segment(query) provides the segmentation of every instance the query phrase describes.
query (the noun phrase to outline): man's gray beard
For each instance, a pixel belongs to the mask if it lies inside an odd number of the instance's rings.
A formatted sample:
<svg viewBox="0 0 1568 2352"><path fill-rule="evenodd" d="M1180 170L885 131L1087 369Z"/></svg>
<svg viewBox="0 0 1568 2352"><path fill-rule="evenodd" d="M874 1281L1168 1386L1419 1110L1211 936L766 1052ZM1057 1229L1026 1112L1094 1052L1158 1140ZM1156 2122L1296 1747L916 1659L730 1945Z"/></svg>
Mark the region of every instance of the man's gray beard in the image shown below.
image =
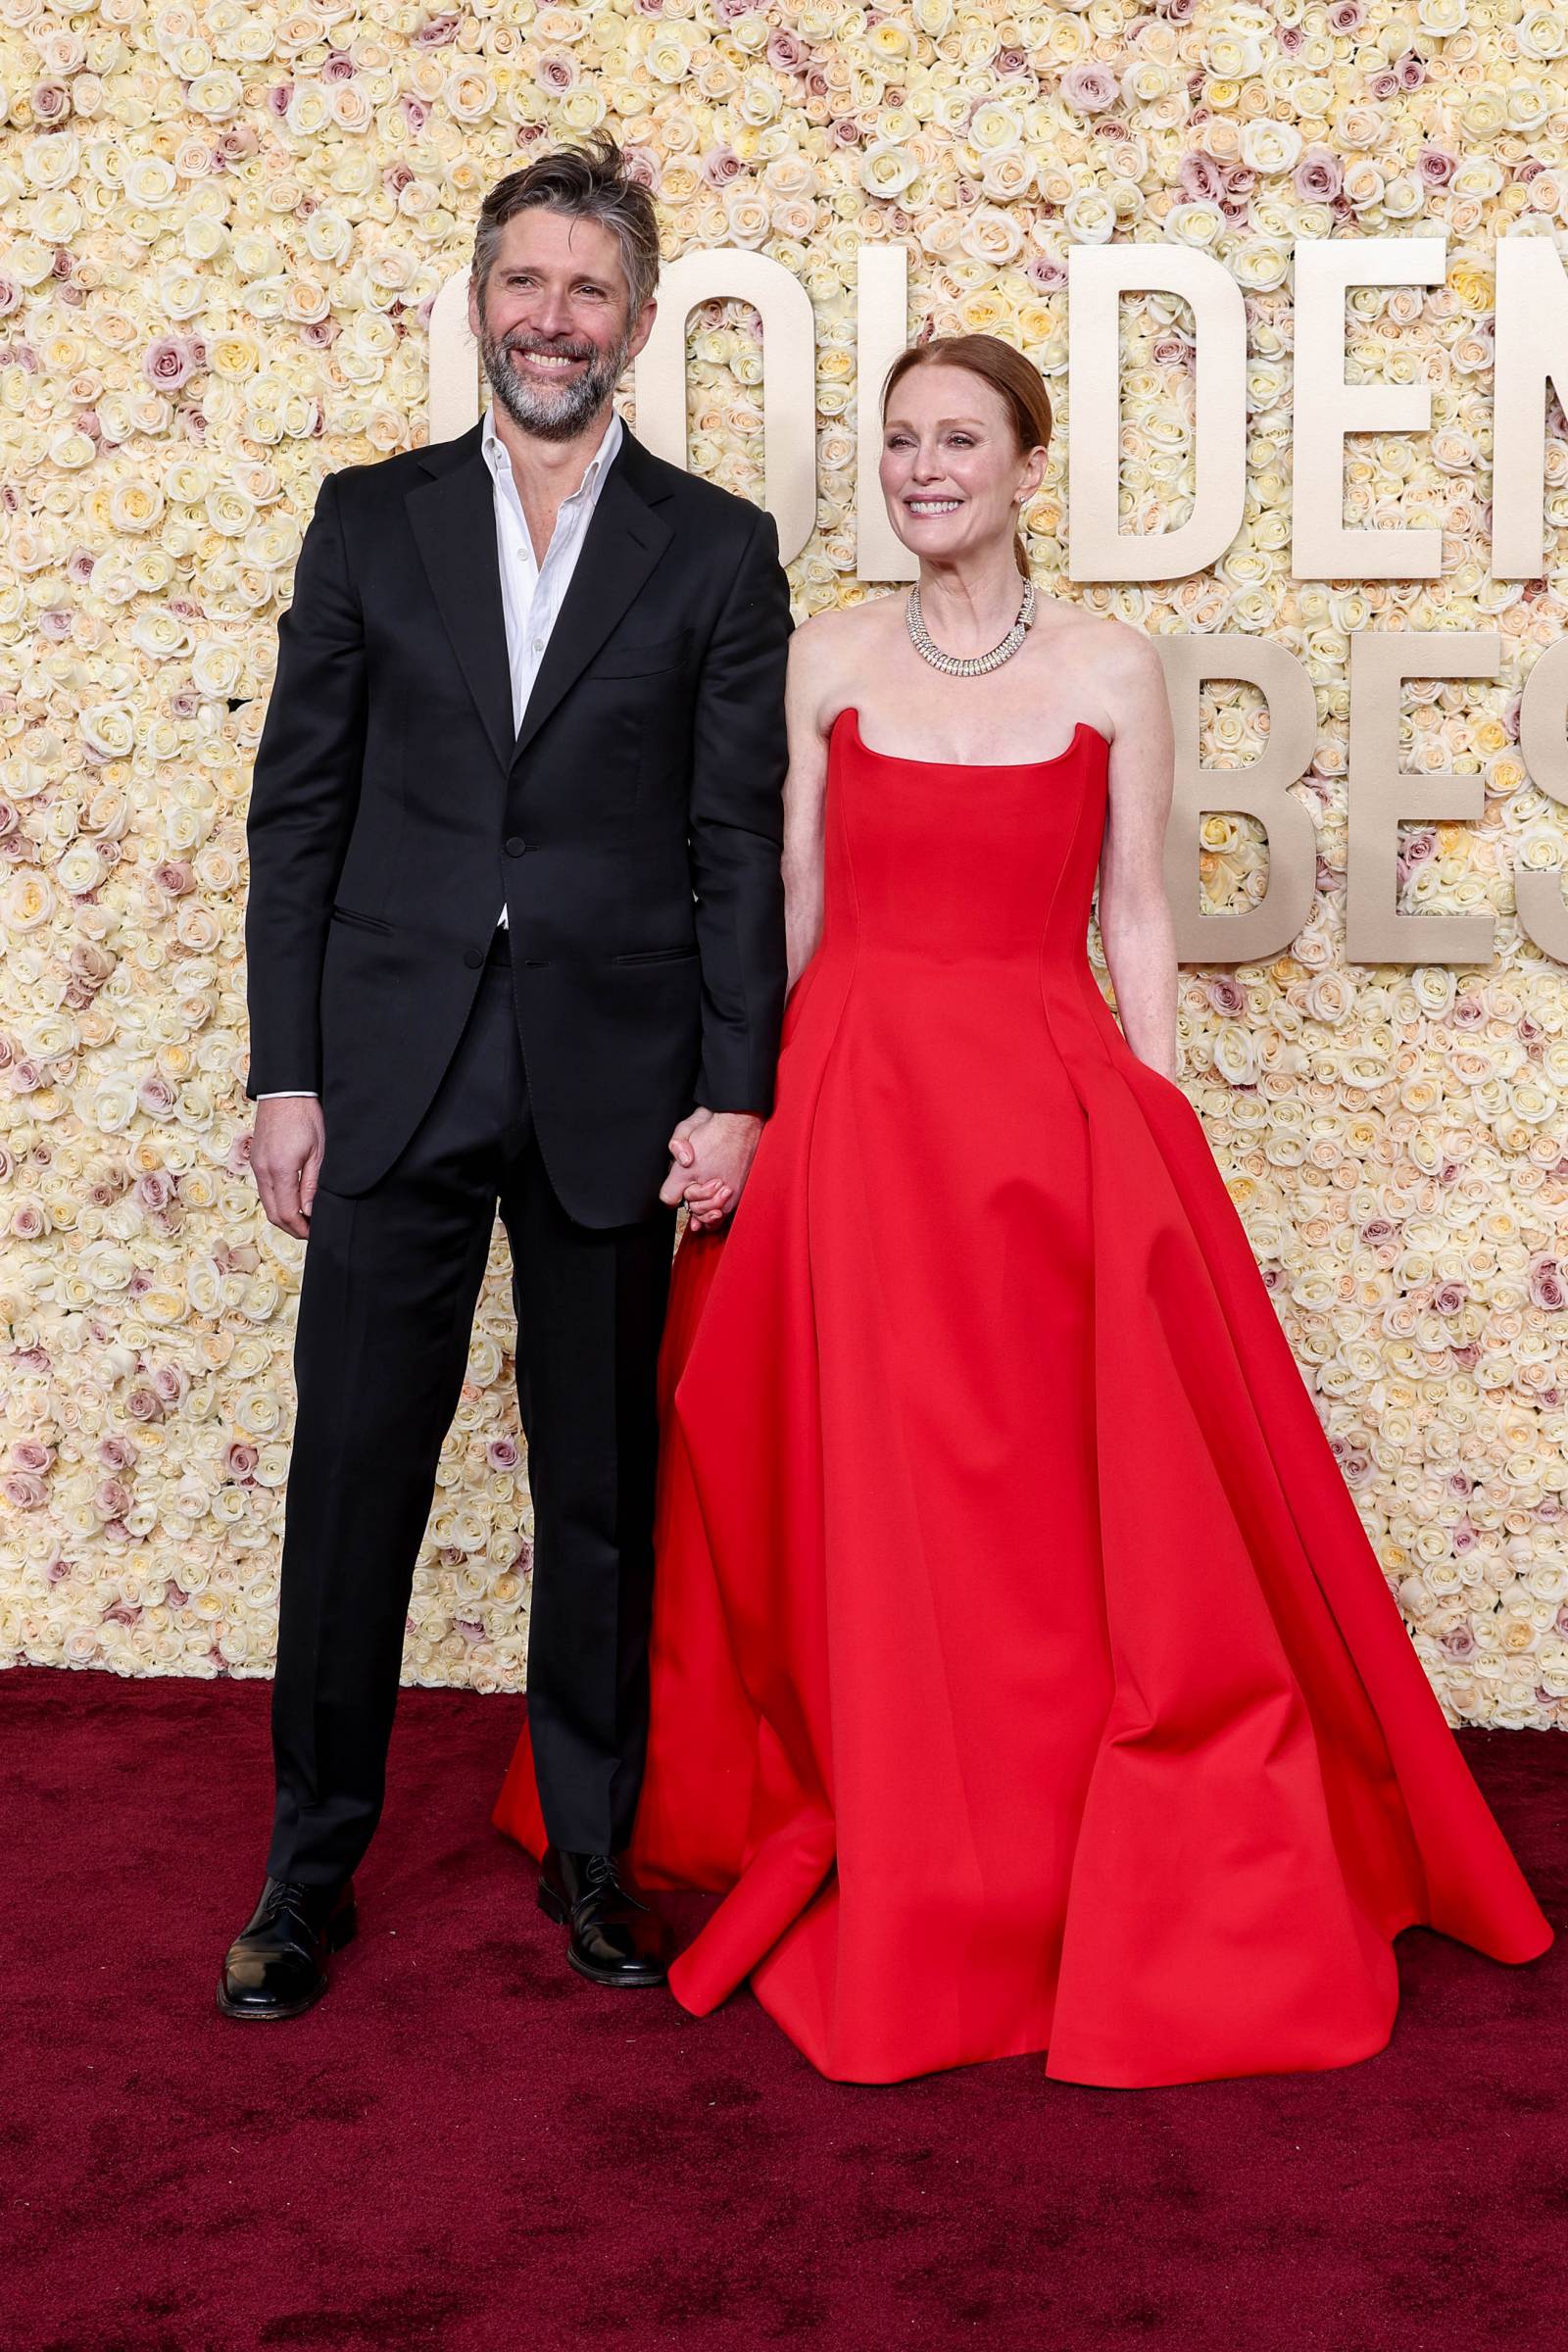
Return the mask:
<svg viewBox="0 0 1568 2352"><path fill-rule="evenodd" d="M631 339L630 328L611 351L594 358L583 374L551 398L511 368L506 343L496 343L481 321L479 344L484 369L498 401L520 430L546 440L568 441L584 430L611 397L625 368Z"/></svg>

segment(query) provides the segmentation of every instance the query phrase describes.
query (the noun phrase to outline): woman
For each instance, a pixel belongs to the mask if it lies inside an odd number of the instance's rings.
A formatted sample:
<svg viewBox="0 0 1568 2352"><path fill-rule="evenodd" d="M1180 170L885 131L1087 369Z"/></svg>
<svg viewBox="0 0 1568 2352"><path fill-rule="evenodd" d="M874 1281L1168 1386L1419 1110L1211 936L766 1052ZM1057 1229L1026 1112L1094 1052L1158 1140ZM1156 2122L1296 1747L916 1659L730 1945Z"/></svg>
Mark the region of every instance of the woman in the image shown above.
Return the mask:
<svg viewBox="0 0 1568 2352"><path fill-rule="evenodd" d="M1422 1921L1507 1962L1538 1956L1551 1936L1443 1722L1299 1377L1195 1113L1173 1082L1175 956L1160 868L1173 756L1158 656L1136 631L1033 594L1015 517L1041 479L1052 411L1037 370L1001 341L969 335L909 349L889 373L881 481L895 528L920 562L916 589L808 621L791 644L785 852L792 978L776 1105L727 1235L724 1194L696 1190L668 1322L650 1761L632 1860L647 1882L729 1890L669 1976L677 1999L700 2015L749 1976L760 2002L825 2075L878 2082L993 2056L1044 2050L1052 2077L1116 2086L1339 2066L1383 2047L1398 2001L1393 1936ZM537 1819L524 1741L496 1818L537 1851ZM1101 998L1085 948L1097 867L1100 922L1122 1027Z"/></svg>

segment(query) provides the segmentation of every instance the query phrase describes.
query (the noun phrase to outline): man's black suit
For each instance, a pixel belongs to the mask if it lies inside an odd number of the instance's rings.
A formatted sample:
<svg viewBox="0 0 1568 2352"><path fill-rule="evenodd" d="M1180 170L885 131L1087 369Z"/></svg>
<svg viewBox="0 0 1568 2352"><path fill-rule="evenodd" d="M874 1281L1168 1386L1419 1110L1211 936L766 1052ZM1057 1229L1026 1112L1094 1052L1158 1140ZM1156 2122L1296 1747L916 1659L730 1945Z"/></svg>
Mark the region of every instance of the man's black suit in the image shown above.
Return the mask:
<svg viewBox="0 0 1568 2352"><path fill-rule="evenodd" d="M355 1867L378 1817L412 1572L461 1383L498 1202L510 1237L536 1535L529 1661L530 1717L547 1829L570 1851L617 1851L629 1837L645 1745L656 1358L673 1233L659 1200L671 1127L694 1106L767 1113L786 978L780 855L788 594L768 514L651 456L628 431L609 466L522 718L514 733L491 481L477 425L460 439L327 477L302 546L254 775L249 821L249 1094L318 1091L326 1136L302 1282L273 1724L279 1796L270 1874L325 1886Z"/></svg>

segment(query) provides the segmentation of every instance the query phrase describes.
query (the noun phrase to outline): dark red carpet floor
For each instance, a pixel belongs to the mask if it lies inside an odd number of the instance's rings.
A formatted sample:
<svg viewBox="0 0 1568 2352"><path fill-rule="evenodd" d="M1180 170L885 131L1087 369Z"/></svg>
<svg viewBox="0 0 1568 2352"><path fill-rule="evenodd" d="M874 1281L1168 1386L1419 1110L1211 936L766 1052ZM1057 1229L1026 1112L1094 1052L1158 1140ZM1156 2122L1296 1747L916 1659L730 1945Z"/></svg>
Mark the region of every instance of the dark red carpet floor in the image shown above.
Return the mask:
<svg viewBox="0 0 1568 2352"><path fill-rule="evenodd" d="M486 1820L519 1719L514 1701L406 1692L385 1823L361 1882L363 1928L319 2008L286 2028L237 2028L211 2006L219 1954L258 1891L268 1814L267 1688L24 1670L0 1676L0 1796L4 1826L3 2352L553 2352L553 2347L743 2348L775 2343L872 2352L993 2343L1014 2352L1553 2352L1568 2339L1568 1938L1533 1968L1510 1971L1424 1932L1400 1938L1403 2009L1389 2051L1342 2073L1126 2093L1053 2084L1026 2059L872 2090L822 2082L746 1995L699 2025L662 1994L601 1993L568 1975L522 1860ZM1563 1921L1568 1741L1548 1735L1467 1734L1464 1747L1554 1923Z"/></svg>

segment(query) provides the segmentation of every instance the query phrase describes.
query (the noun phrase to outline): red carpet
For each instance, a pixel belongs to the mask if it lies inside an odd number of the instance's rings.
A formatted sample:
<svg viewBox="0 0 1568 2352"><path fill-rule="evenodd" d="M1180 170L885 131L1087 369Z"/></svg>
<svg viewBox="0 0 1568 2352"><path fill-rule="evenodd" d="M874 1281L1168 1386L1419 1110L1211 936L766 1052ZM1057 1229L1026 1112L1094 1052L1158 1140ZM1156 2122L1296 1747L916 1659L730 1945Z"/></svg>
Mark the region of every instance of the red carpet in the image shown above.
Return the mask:
<svg viewBox="0 0 1568 2352"><path fill-rule="evenodd" d="M1568 1948L1509 1970L1420 1931L1399 1939L1404 2007L1390 2050L1342 2073L1122 2094L1053 2083L1026 2058L871 2090L824 2083L744 1994L699 2025L662 1994L602 1994L568 1976L522 1861L486 1819L518 1725L514 1701L405 1692L386 1822L361 1883L363 1929L318 2011L282 2029L232 2027L211 2007L219 1953L257 1893L269 1811L265 1684L150 1683L26 1669L0 1677L0 1790L7 1849L5 2175L0 2343L9 2352L552 2352L558 2347L738 2351L770 2344L924 2352L992 2341L1011 2352L1544 2352L1561 2342L1568 2167ZM1542 1734L1465 1734L1465 1751L1554 1925L1563 1923L1568 1741Z"/></svg>

